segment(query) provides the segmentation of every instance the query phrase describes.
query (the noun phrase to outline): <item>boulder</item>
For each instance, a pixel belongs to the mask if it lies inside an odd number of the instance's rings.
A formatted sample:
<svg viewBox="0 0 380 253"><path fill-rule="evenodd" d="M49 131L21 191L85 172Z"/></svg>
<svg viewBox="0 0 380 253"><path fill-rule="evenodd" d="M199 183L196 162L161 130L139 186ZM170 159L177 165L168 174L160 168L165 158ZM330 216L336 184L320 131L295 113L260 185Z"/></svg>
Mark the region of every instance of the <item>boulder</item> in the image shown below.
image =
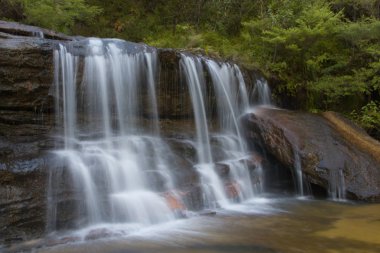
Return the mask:
<svg viewBox="0 0 380 253"><path fill-rule="evenodd" d="M380 143L370 137L362 130L346 119L336 113L330 112L319 114L313 114L270 108L260 107L242 117L242 124L244 128L246 137L253 148L266 152L274 157L287 168L294 168L298 156L302 171L305 179L312 184L318 185L331 192L333 187L343 187L347 198L370 201L380 201Z"/></svg>

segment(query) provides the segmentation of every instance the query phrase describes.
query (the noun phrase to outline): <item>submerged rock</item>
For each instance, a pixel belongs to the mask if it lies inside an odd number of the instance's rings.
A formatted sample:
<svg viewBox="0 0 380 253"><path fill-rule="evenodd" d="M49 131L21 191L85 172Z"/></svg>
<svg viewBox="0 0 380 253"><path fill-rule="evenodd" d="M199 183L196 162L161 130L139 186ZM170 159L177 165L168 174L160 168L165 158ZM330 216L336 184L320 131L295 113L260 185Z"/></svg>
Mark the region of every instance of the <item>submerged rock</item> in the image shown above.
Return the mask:
<svg viewBox="0 0 380 253"><path fill-rule="evenodd" d="M245 115L242 120L246 136L251 143L261 143L254 148L270 153L284 165L294 169L297 155L299 157L303 175L308 182L323 187L333 195L335 191L343 190L347 198L371 201L380 201L380 143L368 136L365 132L337 114L329 112L321 115L266 108L258 108L252 113Z"/></svg>

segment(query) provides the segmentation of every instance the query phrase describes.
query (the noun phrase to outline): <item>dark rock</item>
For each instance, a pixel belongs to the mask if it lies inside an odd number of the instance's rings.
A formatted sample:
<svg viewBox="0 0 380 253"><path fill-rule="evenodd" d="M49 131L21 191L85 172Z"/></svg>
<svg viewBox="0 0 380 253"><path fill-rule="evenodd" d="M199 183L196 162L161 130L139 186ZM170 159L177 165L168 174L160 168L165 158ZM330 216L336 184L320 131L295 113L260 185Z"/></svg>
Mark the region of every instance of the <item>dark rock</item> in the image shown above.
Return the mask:
<svg viewBox="0 0 380 253"><path fill-rule="evenodd" d="M49 238L45 241L44 246L52 247L55 246L70 243L77 242L81 240L81 238L76 236L64 236L66 237L58 238Z"/></svg>
<svg viewBox="0 0 380 253"><path fill-rule="evenodd" d="M214 216L216 215L216 211L212 210L203 210L198 213L200 216Z"/></svg>
<svg viewBox="0 0 380 253"><path fill-rule="evenodd" d="M89 232L88 235L85 236L85 240L95 240L110 237L118 235L116 233L105 228L98 228L100 229L95 229Z"/></svg>
<svg viewBox="0 0 380 253"><path fill-rule="evenodd" d="M222 178L224 179L228 179L230 172L230 168L228 164L224 163L216 163L214 168L215 168L216 173Z"/></svg>
<svg viewBox="0 0 380 253"><path fill-rule="evenodd" d="M199 185L195 185L185 188L186 189L181 189L182 193L181 195L183 200L185 204L188 209L193 211L197 211L201 210L204 206L203 191L201 186Z"/></svg>
<svg viewBox="0 0 380 253"><path fill-rule="evenodd" d="M54 123L53 108L53 99L50 92L53 81L53 62L52 51L58 42L34 37L22 37L31 36L40 28L25 26L15 23L0 21L0 114L0 244L10 244L32 239L42 235L45 231L46 221L46 210L48 165L52 158L46 151L53 147L51 132ZM47 37L65 39L58 34L47 30L40 29Z"/></svg>
<svg viewBox="0 0 380 253"><path fill-rule="evenodd" d="M67 35L46 29L41 28L33 26L26 25L15 22L11 22L3 21L0 20L0 32L5 35L27 36L32 37L42 37L50 39L61 40L72 40L72 37L68 36Z"/></svg>
<svg viewBox="0 0 380 253"><path fill-rule="evenodd" d="M331 113L320 115L265 108L258 108L255 112L245 115L242 120L245 129L245 133L250 143L255 143L256 148L263 149L274 157L284 165L290 168L294 168L296 154L300 157L302 171L309 182L323 187L328 190L332 180L331 175L342 170L346 191L349 198L371 201L380 201L380 144L353 125L335 114Z"/></svg>
<svg viewBox="0 0 380 253"><path fill-rule="evenodd" d="M151 190L161 192L167 189L165 183L166 183L166 179L165 176L162 171L150 170L144 172L146 180L149 182L149 186Z"/></svg>

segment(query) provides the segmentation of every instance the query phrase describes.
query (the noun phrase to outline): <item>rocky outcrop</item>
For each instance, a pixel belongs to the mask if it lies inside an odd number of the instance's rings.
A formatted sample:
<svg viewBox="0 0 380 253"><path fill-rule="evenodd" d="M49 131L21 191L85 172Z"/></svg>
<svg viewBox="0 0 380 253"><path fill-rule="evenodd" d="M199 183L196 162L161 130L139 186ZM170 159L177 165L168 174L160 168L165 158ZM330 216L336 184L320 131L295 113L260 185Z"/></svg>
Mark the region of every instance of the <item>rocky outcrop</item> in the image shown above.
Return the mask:
<svg viewBox="0 0 380 253"><path fill-rule="evenodd" d="M266 108L257 108L254 112L246 115L242 120L247 137L251 143L262 143L255 147L271 154L283 164L289 168L294 169L297 155L300 159L302 172L309 182L323 187L328 191L332 191L331 187L339 187L339 183L345 189L347 198L371 201L380 201L380 143L370 137L363 131L339 115L330 112L321 115ZM338 177L343 177L343 181Z"/></svg>
<svg viewBox="0 0 380 253"><path fill-rule="evenodd" d="M0 145L0 244L16 242L28 239L33 235L40 235L45 230L46 208L46 192L47 166L49 158L48 150L52 148L53 142L50 136L53 125L53 118L50 113L52 109L52 97L48 94L53 80L52 51L55 44L51 41L17 36L27 34L14 23L0 22ZM7 39L3 39L6 31L8 34Z"/></svg>
<svg viewBox="0 0 380 253"><path fill-rule="evenodd" d="M13 22L1 21L0 19L0 38L14 38L19 36L26 37L24 36L31 37L36 37L49 39L60 40L72 40L72 37L68 36L67 35L46 29L41 28L33 26L25 25L19 23Z"/></svg>

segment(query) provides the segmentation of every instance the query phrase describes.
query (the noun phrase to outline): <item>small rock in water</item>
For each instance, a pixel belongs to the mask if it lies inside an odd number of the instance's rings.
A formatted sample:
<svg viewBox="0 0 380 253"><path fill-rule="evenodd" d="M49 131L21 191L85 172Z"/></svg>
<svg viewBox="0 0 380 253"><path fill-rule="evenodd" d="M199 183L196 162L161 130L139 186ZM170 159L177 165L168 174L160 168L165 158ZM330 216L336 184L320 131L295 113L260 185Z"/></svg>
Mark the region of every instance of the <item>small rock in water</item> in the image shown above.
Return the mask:
<svg viewBox="0 0 380 253"><path fill-rule="evenodd" d="M65 244L80 241L80 237L74 236L65 236L67 237L57 238L51 238L46 241L45 246L51 247L54 246L62 244Z"/></svg>
<svg viewBox="0 0 380 253"><path fill-rule="evenodd" d="M212 210L204 210L198 213L200 214L198 215L203 216L212 216L216 215L216 211Z"/></svg>
<svg viewBox="0 0 380 253"><path fill-rule="evenodd" d="M116 235L115 233L105 228L101 228L97 229L91 230L85 238L86 241L90 240L94 240L111 237Z"/></svg>

